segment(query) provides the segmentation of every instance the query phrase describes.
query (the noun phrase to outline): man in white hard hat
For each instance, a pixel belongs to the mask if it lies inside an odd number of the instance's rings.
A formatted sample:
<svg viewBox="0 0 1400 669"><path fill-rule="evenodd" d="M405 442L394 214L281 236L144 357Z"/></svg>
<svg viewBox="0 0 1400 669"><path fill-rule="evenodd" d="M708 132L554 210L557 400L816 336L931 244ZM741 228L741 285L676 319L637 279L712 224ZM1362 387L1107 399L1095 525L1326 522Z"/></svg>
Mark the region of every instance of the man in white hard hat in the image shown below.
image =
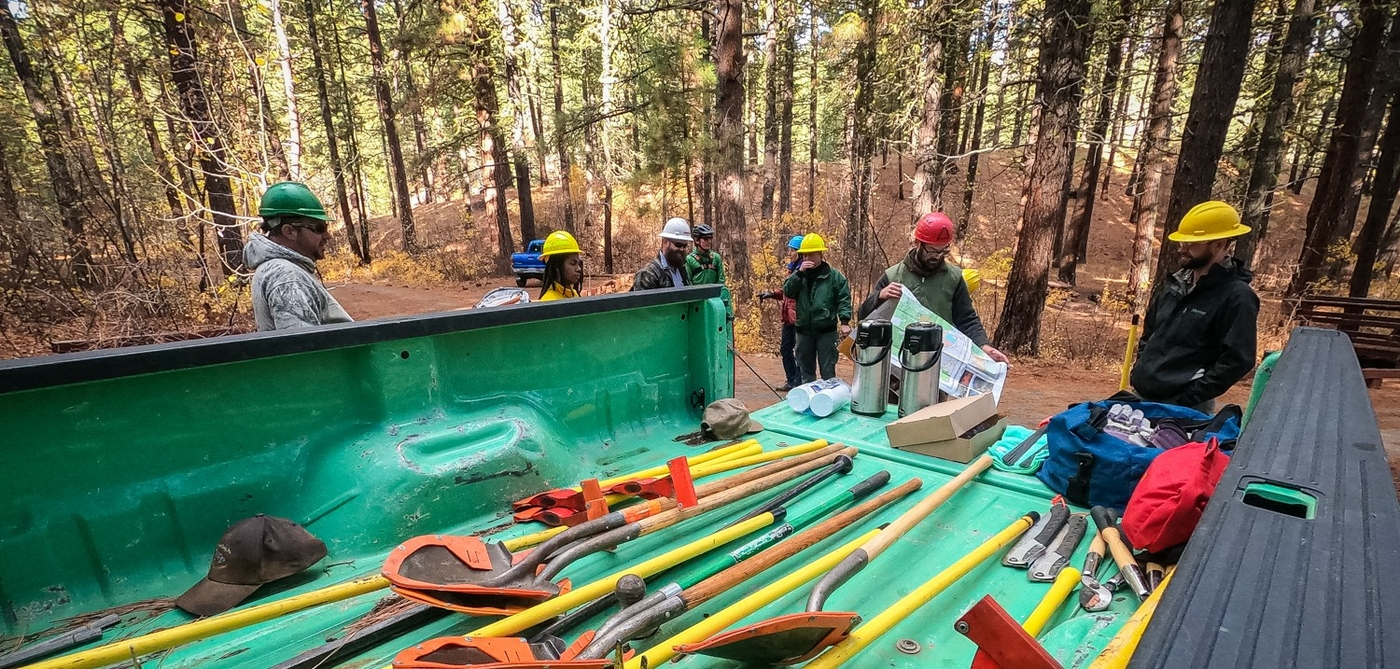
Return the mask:
<svg viewBox="0 0 1400 669"><path fill-rule="evenodd" d="M691 282L686 265L686 256L692 242L689 223L685 219L676 217L666 222L660 235L661 247L657 257L635 274L632 291L688 286Z"/></svg>

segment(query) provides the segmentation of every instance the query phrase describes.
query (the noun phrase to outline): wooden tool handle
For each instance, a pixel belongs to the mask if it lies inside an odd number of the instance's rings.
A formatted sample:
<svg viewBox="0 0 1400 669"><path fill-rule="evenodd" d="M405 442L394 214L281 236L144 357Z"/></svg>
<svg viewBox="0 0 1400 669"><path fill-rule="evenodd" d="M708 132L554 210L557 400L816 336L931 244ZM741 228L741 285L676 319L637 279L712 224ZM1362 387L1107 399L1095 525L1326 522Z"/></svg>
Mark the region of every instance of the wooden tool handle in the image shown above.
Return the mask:
<svg viewBox="0 0 1400 669"><path fill-rule="evenodd" d="M697 497L702 498L748 482L762 478L771 474L800 464L820 459L825 463L830 461L831 457L847 448L844 444L837 443L829 445L817 450L778 460L741 473L732 475L716 481L697 486L696 491ZM706 475L701 471L701 476Z"/></svg>
<svg viewBox="0 0 1400 669"><path fill-rule="evenodd" d="M960 473L912 507L862 547L871 561L898 539L933 512L961 488L992 465L993 457L984 454L970 464Z"/></svg>
<svg viewBox="0 0 1400 669"><path fill-rule="evenodd" d="M1121 571L1127 571L1129 565L1136 566L1137 562L1131 551L1124 542L1109 510L1103 507L1092 507L1091 516L1099 529L1099 533Z"/></svg>
<svg viewBox="0 0 1400 669"><path fill-rule="evenodd" d="M922 483L920 479L914 478L771 547L750 558L719 573L684 591L682 595L689 608L693 608L794 555L810 547L890 503L918 489Z"/></svg>
<svg viewBox="0 0 1400 669"><path fill-rule="evenodd" d="M767 476L753 480L701 498L696 506L681 508L675 508L638 522L641 529L641 537L687 519L729 504L733 502L765 491L828 465L833 455L828 454L827 459L809 459L804 462L785 461L788 466ZM853 448L844 448L838 453L853 457L857 451Z"/></svg>

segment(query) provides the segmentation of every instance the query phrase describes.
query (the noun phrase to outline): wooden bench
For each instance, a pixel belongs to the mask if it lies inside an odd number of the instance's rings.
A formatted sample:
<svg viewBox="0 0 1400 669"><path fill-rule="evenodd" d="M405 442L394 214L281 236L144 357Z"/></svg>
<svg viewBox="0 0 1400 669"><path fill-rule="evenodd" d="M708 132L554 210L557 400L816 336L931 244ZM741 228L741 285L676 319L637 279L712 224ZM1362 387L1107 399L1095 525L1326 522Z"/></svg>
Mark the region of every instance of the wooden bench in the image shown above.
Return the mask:
<svg viewBox="0 0 1400 669"><path fill-rule="evenodd" d="M1299 302L1295 317L1305 324L1336 329L1348 335L1362 368L1363 375L1369 387L1379 387L1385 378L1400 378L1400 301L1392 300L1316 295L1305 295Z"/></svg>

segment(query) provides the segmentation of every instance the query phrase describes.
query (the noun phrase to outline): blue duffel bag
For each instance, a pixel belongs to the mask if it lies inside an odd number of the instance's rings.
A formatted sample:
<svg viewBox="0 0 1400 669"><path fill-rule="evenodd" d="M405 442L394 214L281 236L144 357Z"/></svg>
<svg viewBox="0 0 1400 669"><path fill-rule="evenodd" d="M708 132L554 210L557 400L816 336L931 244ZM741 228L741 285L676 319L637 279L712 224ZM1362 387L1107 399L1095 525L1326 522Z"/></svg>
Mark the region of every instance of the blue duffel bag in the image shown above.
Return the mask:
<svg viewBox="0 0 1400 669"><path fill-rule="evenodd" d="M1167 422L1179 429L1189 442L1203 442L1212 437L1217 438L1225 451L1232 449L1240 431L1242 411L1237 405L1227 405L1213 416L1185 407L1147 402L1115 399L1078 404L1051 418L1047 428L1048 456L1037 473L1040 480L1072 504L1085 507L1104 506L1123 511L1138 482L1151 462L1164 451L1159 448L1138 445L1105 430L1110 408L1116 404L1124 404L1143 412L1145 418L1156 427Z"/></svg>

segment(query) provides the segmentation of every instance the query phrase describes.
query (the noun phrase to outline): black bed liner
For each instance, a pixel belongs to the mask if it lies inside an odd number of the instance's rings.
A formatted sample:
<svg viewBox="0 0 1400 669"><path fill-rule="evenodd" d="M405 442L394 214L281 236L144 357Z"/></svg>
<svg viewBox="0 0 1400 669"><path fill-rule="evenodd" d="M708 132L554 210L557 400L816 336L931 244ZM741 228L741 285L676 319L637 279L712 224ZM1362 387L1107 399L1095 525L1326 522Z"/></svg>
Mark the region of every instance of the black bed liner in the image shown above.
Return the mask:
<svg viewBox="0 0 1400 669"><path fill-rule="evenodd" d="M1313 669L1400 666L1400 508L1377 424L1355 355L1346 335L1331 329L1297 328L1289 342L1239 442L1233 458L1132 661L1130 669L1178 667L1227 669L1295 667ZM1262 483L1299 490L1316 498L1312 519L1307 519L1307 500L1270 501L1244 491Z"/></svg>

